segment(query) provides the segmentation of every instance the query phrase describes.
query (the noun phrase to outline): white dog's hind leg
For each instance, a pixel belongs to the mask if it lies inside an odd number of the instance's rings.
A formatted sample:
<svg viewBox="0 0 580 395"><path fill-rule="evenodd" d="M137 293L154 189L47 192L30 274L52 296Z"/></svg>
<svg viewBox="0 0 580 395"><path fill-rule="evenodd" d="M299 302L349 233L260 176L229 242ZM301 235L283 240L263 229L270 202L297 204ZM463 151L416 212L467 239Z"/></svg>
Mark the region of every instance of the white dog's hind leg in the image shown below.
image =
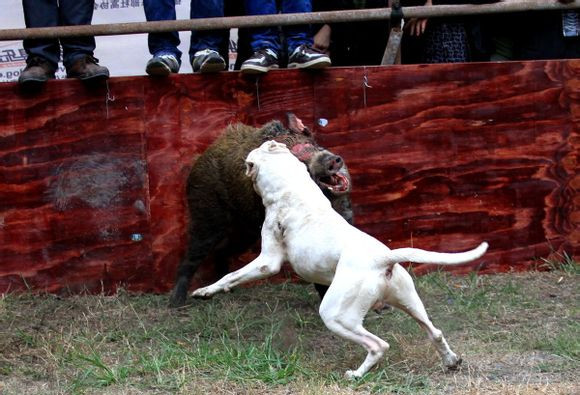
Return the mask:
<svg viewBox="0 0 580 395"><path fill-rule="evenodd" d="M319 311L322 319L328 329L340 336L363 346L368 353L365 359L358 369L346 371L345 376L350 379L361 377L382 358L384 354L389 348L389 344L367 330L362 326L365 315L377 299L377 293L372 291L372 280L364 281L358 281L351 276L346 282L337 280L337 275L322 300ZM370 285L371 291L361 296L361 290L368 290Z"/></svg>
<svg viewBox="0 0 580 395"><path fill-rule="evenodd" d="M388 286L385 297L388 303L404 311L414 318L418 323L427 333L430 340L431 340L442 359L445 366L451 369L455 368L461 363L461 359L451 350L441 331L434 326L430 320L423 304L417 293L412 279L408 272L401 266L397 264L393 266L392 276L388 283Z"/></svg>

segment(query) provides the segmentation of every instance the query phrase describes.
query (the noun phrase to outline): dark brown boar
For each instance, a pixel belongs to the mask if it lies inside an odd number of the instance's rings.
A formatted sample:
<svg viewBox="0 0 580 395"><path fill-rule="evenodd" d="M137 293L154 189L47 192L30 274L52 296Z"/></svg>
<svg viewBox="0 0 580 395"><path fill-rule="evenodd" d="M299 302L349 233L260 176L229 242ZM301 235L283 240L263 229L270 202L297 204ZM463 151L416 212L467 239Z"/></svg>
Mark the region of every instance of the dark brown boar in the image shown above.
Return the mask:
<svg viewBox="0 0 580 395"><path fill-rule="evenodd" d="M353 220L350 197L350 177L342 158L319 146L309 131L296 116L288 113L287 128L280 121L273 121L259 128L238 124L227 127L223 135L214 142L195 162L187 180L187 200L190 217L189 240L187 252L177 271L176 282L170 297L170 305L174 307L181 306L185 303L190 281L200 264L210 257L214 260L218 274L225 275L228 271L229 258L247 250L258 240L265 213L261 200L254 190L251 180L245 176L245 159L250 151L260 146L263 142L273 139L286 144L293 153L307 165L310 175L331 202L333 208L352 224ZM317 289L322 296L327 287L317 285Z"/></svg>

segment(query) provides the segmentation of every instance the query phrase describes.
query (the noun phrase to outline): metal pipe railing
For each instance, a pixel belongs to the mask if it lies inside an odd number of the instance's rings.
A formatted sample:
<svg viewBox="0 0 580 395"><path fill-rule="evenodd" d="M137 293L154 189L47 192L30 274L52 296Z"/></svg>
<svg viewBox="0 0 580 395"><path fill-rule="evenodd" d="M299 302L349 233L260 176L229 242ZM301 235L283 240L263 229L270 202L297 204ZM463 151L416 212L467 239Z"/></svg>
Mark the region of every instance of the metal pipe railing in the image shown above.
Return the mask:
<svg viewBox="0 0 580 395"><path fill-rule="evenodd" d="M99 36L198 30L209 30L266 26L281 26L301 24L316 24L384 20L391 19L391 8L378 8L376 9L348 10L336 11L288 14L257 15L179 20L88 25L48 27L20 29L0 29L0 41L42 38L54 38L84 36ZM568 4L563 4L554 0L511 3L498 3L478 5L448 5L403 7L403 11L406 18L430 18L448 16L477 15L529 11L563 10L580 8L580 0L576 0Z"/></svg>

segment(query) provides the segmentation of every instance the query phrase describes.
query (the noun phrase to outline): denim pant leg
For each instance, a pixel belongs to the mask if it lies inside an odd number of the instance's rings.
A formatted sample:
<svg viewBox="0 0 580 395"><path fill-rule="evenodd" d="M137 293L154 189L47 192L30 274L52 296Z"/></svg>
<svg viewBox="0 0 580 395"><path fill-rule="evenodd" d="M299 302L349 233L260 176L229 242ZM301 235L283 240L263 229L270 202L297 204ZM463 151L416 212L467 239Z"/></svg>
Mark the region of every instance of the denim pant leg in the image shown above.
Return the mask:
<svg viewBox="0 0 580 395"><path fill-rule="evenodd" d="M180 61L182 53L178 48L180 41L178 32L164 32L162 33L152 33L148 34L148 43L149 51L152 55L171 54L175 56ZM147 21L176 20L175 0L143 0L143 5L146 18Z"/></svg>
<svg viewBox="0 0 580 395"><path fill-rule="evenodd" d="M256 51L261 49L268 48L273 50L277 53L279 53L281 48L280 46L279 29L275 26L268 26L270 27L254 28L250 29L250 36L252 51ZM277 12L276 0L246 0L245 2L247 15L257 15L276 14Z"/></svg>
<svg viewBox="0 0 580 395"><path fill-rule="evenodd" d="M94 8L94 0L59 0L59 15L60 25L66 26L73 25L91 25ZM95 47L95 41L94 37L73 37L69 38L62 38L60 41L63 48L63 63L67 69L78 57L85 55L93 55Z"/></svg>
<svg viewBox="0 0 580 395"><path fill-rule="evenodd" d="M23 0L23 8L25 20L25 24L27 28L40 27L53 27L59 25L59 20L57 0ZM60 47L58 39L24 39L23 46L28 56L39 56L52 63L56 70L60 57Z"/></svg>
<svg viewBox="0 0 580 395"><path fill-rule="evenodd" d="M283 29L286 39L288 48L288 54L291 55L295 48L303 44L310 45L314 44L310 25L292 25L290 26L285 26ZM308 13L312 12L312 4L311 0L282 0L282 13Z"/></svg>
<svg viewBox="0 0 580 395"><path fill-rule="evenodd" d="M205 49L211 49L219 52L221 50L229 35L229 30L225 30L218 30L196 31L191 31L191 39L189 55L191 60L196 52ZM222 17L224 16L224 0L191 0L191 4L190 15L191 19L201 18Z"/></svg>

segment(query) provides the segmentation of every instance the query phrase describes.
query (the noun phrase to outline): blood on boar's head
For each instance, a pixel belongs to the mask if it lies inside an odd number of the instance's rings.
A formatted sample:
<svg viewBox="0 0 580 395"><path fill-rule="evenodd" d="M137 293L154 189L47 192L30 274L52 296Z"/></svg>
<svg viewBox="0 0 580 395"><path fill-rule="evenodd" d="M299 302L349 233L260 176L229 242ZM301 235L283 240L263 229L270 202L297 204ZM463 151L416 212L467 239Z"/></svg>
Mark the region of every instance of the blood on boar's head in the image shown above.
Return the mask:
<svg viewBox="0 0 580 395"><path fill-rule="evenodd" d="M331 203L333 208L345 218L349 223L353 224L353 216L350 198L351 180L348 170L342 158L317 144L312 134L294 114L288 112L288 129L284 128L279 122L273 122L267 125L269 137L286 145L294 155L306 165L311 177L320 188Z"/></svg>

